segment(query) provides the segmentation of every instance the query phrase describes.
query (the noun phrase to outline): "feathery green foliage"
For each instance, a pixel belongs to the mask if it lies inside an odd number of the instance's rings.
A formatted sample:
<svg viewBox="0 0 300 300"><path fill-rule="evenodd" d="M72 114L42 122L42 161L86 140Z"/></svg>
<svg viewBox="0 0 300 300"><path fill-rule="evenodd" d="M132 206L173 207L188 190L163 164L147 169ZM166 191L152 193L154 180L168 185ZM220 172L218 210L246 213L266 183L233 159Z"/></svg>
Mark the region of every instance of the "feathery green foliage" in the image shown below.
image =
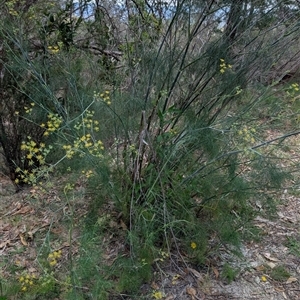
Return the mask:
<svg viewBox="0 0 300 300"><path fill-rule="evenodd" d="M289 65L297 54L293 46L299 37L295 20L283 25L269 21L258 13L254 18L253 11L229 1L221 9L212 1L206 5L195 6L184 0L178 2L169 18L158 14L162 7L152 10L140 1L134 1L129 8L127 37L114 36L108 10L96 11L95 20L72 16L72 6L43 5L39 2L21 16L12 13L16 3L12 1L12 7L4 16L0 32L3 55L1 62L5 72L2 82L1 118L0 139L11 177L20 188L23 184L45 185L53 173L66 176L75 183L65 184L65 199L68 204L67 192L73 190L78 178L83 183L88 200L89 209L82 231L80 256L71 262L69 290L64 292L66 299L83 299L87 288L92 298L107 299L116 280L118 293L137 294L141 285L151 280L151 271L158 249L169 252L185 252L191 261L200 265L205 263L206 258L222 244L230 243L238 247L257 212L253 203L258 197L262 203L269 200L268 194L279 189L291 176L288 169L282 167L279 152L284 145L285 139L298 133L299 88L295 82L280 90L279 82L290 70L284 70L281 79L272 73L276 65ZM101 265L101 239L107 226L104 219L99 220L98 213L111 201L127 231L127 255L117 260L110 267ZM286 117L292 115L288 133L269 138L269 131L282 125ZM235 278L237 272L225 264L223 275L229 282ZM119 39L123 57L111 49ZM240 12L245 14L245 23L236 24ZM226 25L217 13L228 12ZM31 23L28 21L33 12L39 15ZM278 98L282 93L289 106ZM34 41L39 41L38 49L34 48ZM297 113L290 114L290 109Z"/></svg>

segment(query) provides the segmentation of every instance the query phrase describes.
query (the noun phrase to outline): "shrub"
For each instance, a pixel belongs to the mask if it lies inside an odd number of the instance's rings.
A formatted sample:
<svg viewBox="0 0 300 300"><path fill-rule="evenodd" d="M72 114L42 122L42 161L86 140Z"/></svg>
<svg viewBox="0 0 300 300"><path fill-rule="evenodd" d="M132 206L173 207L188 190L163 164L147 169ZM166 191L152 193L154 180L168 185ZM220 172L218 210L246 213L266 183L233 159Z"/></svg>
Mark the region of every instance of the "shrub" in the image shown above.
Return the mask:
<svg viewBox="0 0 300 300"><path fill-rule="evenodd" d="M294 21L282 27L271 22L261 23L248 11L242 11L241 1L224 7L224 11L229 11L225 30L221 30L213 1L208 6L191 7L187 1L179 1L170 18L159 20L140 3L130 8L129 39L123 39L120 47L124 52L121 70L115 70L102 64L91 54L86 56L81 43L74 36L82 37L93 28L89 22L74 18L64 20L65 13L71 11L58 9L56 19L49 14L42 14L49 24L39 26L35 33L42 44L40 52L35 56L30 44L29 34L20 39L13 20L0 31L6 53L3 63L9 75L5 77L7 87L13 87L3 92L5 97L0 139L12 176L16 183L42 184L48 174L57 169L62 173L69 169L82 171L85 182L97 194L90 203L87 225L92 227L96 223L99 206L112 199L128 231L129 258L120 263L119 270L125 273L117 279L119 291L137 292L140 285L148 281L156 249L179 252L183 249L194 263L203 264L211 249L225 243L239 245L241 236L256 213L253 203L258 196L262 203L271 191L277 191L289 177L289 170L282 167L277 152L286 138L300 132L292 130L272 139L268 138L269 123L263 120L276 112L269 105L277 91L274 87L280 80L270 74L274 64L284 64L283 56L289 54L285 49L299 39L296 33ZM76 283L86 282L98 272L92 260L88 262L89 273L83 278L78 277ZM224 277L231 281L236 275L235 270L225 264ZM297 98L298 86L294 84L286 91L286 97ZM233 18L240 14L245 14L245 22L238 23ZM157 29L155 37L146 33L153 25ZM278 45L273 47L274 37L278 38ZM108 39L98 43L108 45ZM104 24L101 29L108 34ZM106 282L99 282L100 289ZM102 49L102 53L113 53Z"/></svg>

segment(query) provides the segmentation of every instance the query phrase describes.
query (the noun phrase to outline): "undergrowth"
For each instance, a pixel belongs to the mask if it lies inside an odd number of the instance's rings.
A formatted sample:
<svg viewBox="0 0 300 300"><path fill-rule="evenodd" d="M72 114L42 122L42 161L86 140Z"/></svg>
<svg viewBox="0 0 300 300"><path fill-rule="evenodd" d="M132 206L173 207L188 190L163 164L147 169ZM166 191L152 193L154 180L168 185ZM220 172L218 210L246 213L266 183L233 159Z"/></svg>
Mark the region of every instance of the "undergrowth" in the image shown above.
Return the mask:
<svg viewBox="0 0 300 300"><path fill-rule="evenodd" d="M120 295L141 296L140 287L151 282L154 268L175 252L185 263L192 263L201 268L222 245L233 245L237 252L244 238L255 239L259 232L250 224L258 213L257 203L265 208L272 208L273 202L269 194L277 191L292 178L289 168L281 165L288 137L298 134L299 86L295 82L283 86L275 81L266 85L258 81L258 77L264 77L274 66L273 58L296 38L292 23L283 38L278 32L278 46L269 51L269 62L264 61L265 54L261 49L271 49L269 40L262 37L268 34L268 26L258 33L247 27L234 39L227 31L206 28L214 13L208 5L198 19L193 19L191 11L185 11L184 0L178 7L171 19L162 25L153 18L141 18L142 25L164 33L159 37L148 35L144 27L133 31L137 23L131 19L132 42L124 38L122 68L113 68L114 64L101 61L91 54L86 56L82 46L72 35L66 36L66 30L83 37L89 23L76 18L54 25L70 8L61 9L55 18L49 13L42 14L48 25L35 23L38 28L34 33L43 45L43 50L35 56L29 42L30 34L21 35L17 25L23 20L9 10L0 33L7 56L2 62L5 66L7 85L14 87L3 105L1 140L11 178L20 190L29 185L46 193L59 183L61 200L68 209L63 218L69 233L68 245L62 250L54 246L49 232L39 250L38 262L39 268L35 273L25 269L16 271L17 276L9 289L23 299L34 299L62 297L66 299L105 299ZM225 264L221 276L229 282L235 279L237 271ZM204 33L208 40L196 51L195 46ZM117 246L115 254L105 261L108 249ZM10 296L5 281L1 281L3 295ZM273 136L271 131L279 128L287 133ZM81 219L77 219L81 204L85 208ZM72 233L79 230L75 241ZM123 247L116 243L119 238ZM107 43L113 39L108 36Z"/></svg>

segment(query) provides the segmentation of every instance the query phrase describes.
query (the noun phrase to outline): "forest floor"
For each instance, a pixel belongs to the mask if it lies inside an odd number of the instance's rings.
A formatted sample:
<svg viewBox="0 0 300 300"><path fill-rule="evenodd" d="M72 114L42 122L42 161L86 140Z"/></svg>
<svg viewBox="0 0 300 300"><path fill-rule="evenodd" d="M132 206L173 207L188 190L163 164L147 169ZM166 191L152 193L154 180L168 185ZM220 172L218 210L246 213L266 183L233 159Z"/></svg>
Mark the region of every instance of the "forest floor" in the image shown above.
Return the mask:
<svg viewBox="0 0 300 300"><path fill-rule="evenodd" d="M153 266L153 281L141 287L143 299L153 299L153 291L160 291L158 298L169 300L176 299L180 300L247 299L271 300L300 299L300 196L294 191L283 190L277 201L277 210L271 218L266 217L263 210L258 201L257 205L261 212L261 216L256 217L254 225L258 227L263 234L257 240L243 243L241 248L242 256L235 255L226 247L220 249L214 260L211 257L205 269L201 269L187 263L183 263L184 254L172 253L160 263L159 259ZM69 260L71 256L76 257L79 251L80 223L88 211L88 198L79 196L85 191L79 186L75 187L78 196L67 203L61 199L59 191L52 187L46 191L36 188L28 188L16 194L13 184L3 175L0 179L0 280L4 279L6 283L10 282L11 278L20 276L24 270L38 275L42 266L37 258L44 253L44 247L62 251L62 256L56 266L55 272L62 273L64 269L63 264ZM112 209L113 205L100 213L110 218L107 224L109 228L108 233L103 237L105 246L103 257L108 265L112 264L115 259L126 252L124 244L126 225L122 223ZM225 281L222 275L222 270L227 262L231 266L228 277L232 276L232 282ZM71 232L67 224L72 214L74 225ZM132 299L129 297L114 295L110 299ZM6 298L2 298L0 293L0 299L21 299L19 294ZM7 289L4 285L0 291L4 293ZM64 298L54 298L58 300Z"/></svg>

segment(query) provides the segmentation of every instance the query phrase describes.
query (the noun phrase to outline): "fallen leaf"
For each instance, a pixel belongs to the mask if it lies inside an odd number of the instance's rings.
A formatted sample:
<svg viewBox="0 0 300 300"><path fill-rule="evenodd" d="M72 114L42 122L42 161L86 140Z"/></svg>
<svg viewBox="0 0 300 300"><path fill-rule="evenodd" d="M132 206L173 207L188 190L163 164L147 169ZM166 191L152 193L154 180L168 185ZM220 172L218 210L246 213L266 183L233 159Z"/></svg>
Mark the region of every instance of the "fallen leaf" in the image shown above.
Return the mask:
<svg viewBox="0 0 300 300"><path fill-rule="evenodd" d="M258 271L262 271L265 270L265 266L263 265L259 265L261 266L257 266L255 269Z"/></svg>
<svg viewBox="0 0 300 300"><path fill-rule="evenodd" d="M29 212L33 213L34 211L31 207L27 206L25 206L19 209L15 212L10 215L12 216L20 214L25 214Z"/></svg>
<svg viewBox="0 0 300 300"><path fill-rule="evenodd" d="M289 277L286 282L287 284L292 283L298 281L298 279L294 277Z"/></svg>
<svg viewBox="0 0 300 300"><path fill-rule="evenodd" d="M172 278L172 285L173 285L177 284L178 280L181 276L179 274L175 274Z"/></svg>
<svg viewBox="0 0 300 300"><path fill-rule="evenodd" d="M193 298L191 299L195 299L196 293L197 293L195 288L191 287L187 287L186 290L187 294L188 294Z"/></svg>
<svg viewBox="0 0 300 300"><path fill-rule="evenodd" d="M151 288L155 290L158 290L159 288L159 286L154 282L151 283Z"/></svg>
<svg viewBox="0 0 300 300"><path fill-rule="evenodd" d="M52 233L57 234L59 234L64 230L60 227L52 227L51 230Z"/></svg>
<svg viewBox="0 0 300 300"><path fill-rule="evenodd" d="M15 205L17 210L21 209L22 205L21 202L16 202Z"/></svg>
<svg viewBox="0 0 300 300"><path fill-rule="evenodd" d="M267 259L274 262L278 262L280 260L274 257L271 257L270 253L264 253L263 256Z"/></svg>
<svg viewBox="0 0 300 300"><path fill-rule="evenodd" d="M275 266L276 268L276 264L272 262L267 262L267 264L272 270Z"/></svg>
<svg viewBox="0 0 300 300"><path fill-rule="evenodd" d="M219 271L216 269L218 268L212 267L213 271L215 275L216 279L218 279L219 275Z"/></svg>
<svg viewBox="0 0 300 300"><path fill-rule="evenodd" d="M187 268L187 271L193 274L198 280L202 281L203 279L202 275L197 271L191 268Z"/></svg>
<svg viewBox="0 0 300 300"><path fill-rule="evenodd" d="M32 267L29 267L28 270L29 273L37 273L38 272L36 268Z"/></svg>
<svg viewBox="0 0 300 300"><path fill-rule="evenodd" d="M297 218L290 217L286 217L287 221L291 223L295 224L299 221L298 220Z"/></svg>
<svg viewBox="0 0 300 300"><path fill-rule="evenodd" d="M31 242L33 239L33 234L35 234L31 231L28 231L27 233L27 237Z"/></svg>
<svg viewBox="0 0 300 300"><path fill-rule="evenodd" d="M165 300L173 300L174 298L174 296L172 295L170 295L166 297Z"/></svg>
<svg viewBox="0 0 300 300"><path fill-rule="evenodd" d="M28 246L28 244L24 235L25 234L19 234L19 235L21 242L24 246Z"/></svg>
<svg viewBox="0 0 300 300"><path fill-rule="evenodd" d="M70 247L70 243L66 242L65 241L62 245L62 248L61 246L60 250L65 247Z"/></svg>
<svg viewBox="0 0 300 300"><path fill-rule="evenodd" d="M283 213L279 212L277 212L277 214L280 218L284 219L285 217Z"/></svg>
<svg viewBox="0 0 300 300"><path fill-rule="evenodd" d="M5 241L1 243L0 244L0 249L1 249L9 245L10 244L10 240L6 240L8 241Z"/></svg>
<svg viewBox="0 0 300 300"><path fill-rule="evenodd" d="M120 225L122 229L122 230L127 231L127 227L123 220L121 218L120 223Z"/></svg>

